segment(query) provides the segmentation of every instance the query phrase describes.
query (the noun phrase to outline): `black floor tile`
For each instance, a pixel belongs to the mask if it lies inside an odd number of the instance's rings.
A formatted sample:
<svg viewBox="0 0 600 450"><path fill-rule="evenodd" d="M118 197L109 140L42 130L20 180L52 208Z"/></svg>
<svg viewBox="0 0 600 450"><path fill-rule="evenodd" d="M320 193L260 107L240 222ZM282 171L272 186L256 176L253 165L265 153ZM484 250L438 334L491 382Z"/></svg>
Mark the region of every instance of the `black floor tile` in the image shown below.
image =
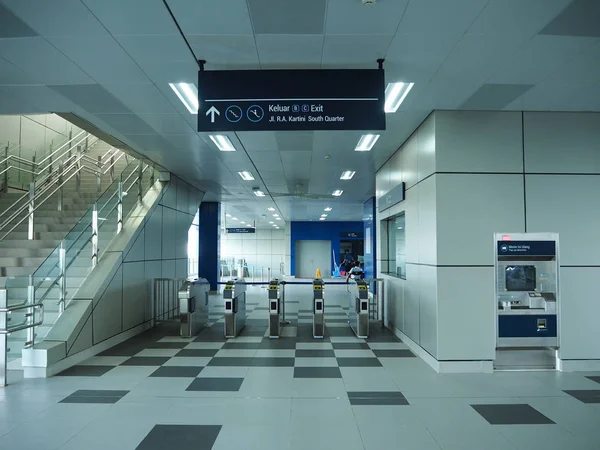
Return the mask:
<svg viewBox="0 0 600 450"><path fill-rule="evenodd" d="M100 356L133 356L146 348L145 344L132 344L125 342L102 352L97 355Z"/></svg>
<svg viewBox="0 0 600 450"><path fill-rule="evenodd" d="M354 343L333 343L333 349L338 350L369 350L370 348L367 343L361 342L358 342Z"/></svg>
<svg viewBox="0 0 600 450"><path fill-rule="evenodd" d="M325 319L325 323L332 323L330 324L337 323L348 323L348 319L346 317L345 319L329 318L326 317Z"/></svg>
<svg viewBox="0 0 600 450"><path fill-rule="evenodd" d="M206 366L232 367L250 367L254 365L252 357L213 357Z"/></svg>
<svg viewBox="0 0 600 450"><path fill-rule="evenodd" d="M240 350L249 350L256 349L260 348L261 343L255 342L257 343L251 342L238 342L232 341L224 344L221 348L221 349L226 350L231 350L235 349Z"/></svg>
<svg viewBox="0 0 600 450"><path fill-rule="evenodd" d="M263 337L265 334L267 330L267 326L255 327L250 327L246 326L240 331L239 336L242 337Z"/></svg>
<svg viewBox="0 0 600 450"><path fill-rule="evenodd" d="M197 450L211 450L221 429L221 425L155 425L145 438L136 448L136 450L162 450L170 448L177 449L182 449L187 448Z"/></svg>
<svg viewBox="0 0 600 450"><path fill-rule="evenodd" d="M126 395L130 391L122 390L79 390L60 401L60 403L76 403L109 404L113 404L117 402Z"/></svg>
<svg viewBox="0 0 600 450"><path fill-rule="evenodd" d="M481 404L479 405L471 405L478 413L492 425L525 425L548 424L554 424L554 422L528 404Z"/></svg>
<svg viewBox="0 0 600 450"><path fill-rule="evenodd" d="M380 361L376 358L371 358L367 357L363 358L359 357L337 357L338 367L381 367L382 365Z"/></svg>
<svg viewBox="0 0 600 450"><path fill-rule="evenodd" d="M600 376L588 376L585 378L587 378L595 382L600 383Z"/></svg>
<svg viewBox="0 0 600 450"><path fill-rule="evenodd" d="M354 337L355 335L351 328L349 326L347 327L331 327L327 328L327 330L330 336L335 337Z"/></svg>
<svg viewBox="0 0 600 450"><path fill-rule="evenodd" d="M296 348L296 338L281 337L277 339L264 338L260 344L260 349L266 349L287 350L292 350Z"/></svg>
<svg viewBox="0 0 600 450"><path fill-rule="evenodd" d="M388 350L386 349L382 350L372 349L373 353L380 358L407 358L416 357L416 355L409 350L403 349L394 349Z"/></svg>
<svg viewBox="0 0 600 450"><path fill-rule="evenodd" d="M296 358L305 357L335 357L335 354L333 350L323 350L307 349L305 350L296 350L295 355Z"/></svg>
<svg viewBox="0 0 600 450"><path fill-rule="evenodd" d="M198 334L194 340L196 342L223 342L227 340L224 336L224 329L222 325L220 326L217 325L210 327L203 330Z"/></svg>
<svg viewBox="0 0 600 450"><path fill-rule="evenodd" d="M390 329L384 328L382 329L379 322L371 322L370 327L368 340L374 342L400 342L402 341L389 330Z"/></svg>
<svg viewBox="0 0 600 450"><path fill-rule="evenodd" d="M182 349L186 347L189 343L190 342L154 342L149 344L146 348L151 349Z"/></svg>
<svg viewBox="0 0 600 450"><path fill-rule="evenodd" d="M409 405L409 403L401 392L388 391L378 391L376 392L348 392L348 395L351 405L375 405L379 406L390 405Z"/></svg>
<svg viewBox="0 0 600 450"><path fill-rule="evenodd" d="M184 349L180 351L174 356L181 357L213 357L220 349Z"/></svg>
<svg viewBox="0 0 600 450"><path fill-rule="evenodd" d="M243 378L195 378L185 391L239 391L240 388L244 380Z"/></svg>
<svg viewBox="0 0 600 450"><path fill-rule="evenodd" d="M294 358L289 357L254 357L253 360L252 366L259 367L294 367Z"/></svg>
<svg viewBox="0 0 600 450"><path fill-rule="evenodd" d="M564 392L584 403L593 404L600 404L600 390L565 390Z"/></svg>
<svg viewBox="0 0 600 450"><path fill-rule="evenodd" d="M103 375L114 368L116 366L93 366L77 365L79 366L74 366L56 375L57 376L71 376L94 377L98 377Z"/></svg>
<svg viewBox="0 0 600 450"><path fill-rule="evenodd" d="M164 366L159 368L149 376L151 377L156 377L173 378L186 377L193 378L197 377L203 368L204 367L188 366Z"/></svg>
<svg viewBox="0 0 600 450"><path fill-rule="evenodd" d="M294 378L342 378L341 372L338 367L294 367Z"/></svg>
<svg viewBox="0 0 600 450"><path fill-rule="evenodd" d="M171 357L133 357L120 364L126 366L161 366L167 362Z"/></svg>

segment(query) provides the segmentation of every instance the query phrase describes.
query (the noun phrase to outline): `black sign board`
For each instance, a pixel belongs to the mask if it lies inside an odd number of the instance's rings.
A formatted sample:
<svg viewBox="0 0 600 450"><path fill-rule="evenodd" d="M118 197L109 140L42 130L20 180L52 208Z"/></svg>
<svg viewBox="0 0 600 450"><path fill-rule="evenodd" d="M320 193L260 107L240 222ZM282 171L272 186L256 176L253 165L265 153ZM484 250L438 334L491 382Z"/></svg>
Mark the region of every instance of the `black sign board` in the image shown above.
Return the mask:
<svg viewBox="0 0 600 450"><path fill-rule="evenodd" d="M387 209L405 200L405 183L401 181L400 185L399 185L382 196L379 200L379 212L385 211Z"/></svg>
<svg viewBox="0 0 600 450"><path fill-rule="evenodd" d="M504 256L556 256L556 245L555 241L499 241L497 244L497 252L499 257Z"/></svg>
<svg viewBox="0 0 600 450"><path fill-rule="evenodd" d="M341 232L340 235L341 238L364 238L364 232Z"/></svg>
<svg viewBox="0 0 600 450"><path fill-rule="evenodd" d="M198 117L198 132L236 131L329 130L385 130L385 90L384 71L380 69L346 70L329 70L258 70L236 71L200 71L198 83L199 106Z"/></svg>
<svg viewBox="0 0 600 450"><path fill-rule="evenodd" d="M255 233L255 228L252 228L249 227L245 228L228 228L226 229L227 233L234 233L232 234L241 233Z"/></svg>

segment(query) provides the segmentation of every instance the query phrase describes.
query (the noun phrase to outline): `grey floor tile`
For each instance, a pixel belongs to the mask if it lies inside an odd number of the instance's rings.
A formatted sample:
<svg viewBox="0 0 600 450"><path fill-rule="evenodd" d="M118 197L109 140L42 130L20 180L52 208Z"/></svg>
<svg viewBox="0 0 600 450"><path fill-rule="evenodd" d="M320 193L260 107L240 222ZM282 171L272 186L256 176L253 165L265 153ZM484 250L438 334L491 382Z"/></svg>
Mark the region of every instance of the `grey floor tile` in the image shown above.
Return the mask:
<svg viewBox="0 0 600 450"><path fill-rule="evenodd" d="M339 367L381 367L382 365L380 361L376 358L344 357L338 357L337 359Z"/></svg>
<svg viewBox="0 0 600 450"><path fill-rule="evenodd" d="M150 344L145 348L150 349L182 349L188 345L190 341L176 342L167 342L161 341L163 342L155 342Z"/></svg>
<svg viewBox="0 0 600 450"><path fill-rule="evenodd" d="M480 404L478 405L471 405L478 413L492 425L526 425L549 424L554 424L554 422L528 404Z"/></svg>
<svg viewBox="0 0 600 450"><path fill-rule="evenodd" d="M595 382L600 383L600 376L588 376L585 378L587 378Z"/></svg>
<svg viewBox="0 0 600 450"><path fill-rule="evenodd" d="M216 349L184 349L180 351L174 356L179 357L213 357L220 350Z"/></svg>
<svg viewBox="0 0 600 450"><path fill-rule="evenodd" d="M60 403L104 404L114 404L130 392L126 390L76 390L74 393L60 401Z"/></svg>
<svg viewBox="0 0 600 450"><path fill-rule="evenodd" d="M211 450L218 436L221 429L221 425L155 425L150 432L138 446L135 450L163 450L169 448L178 449Z"/></svg>
<svg viewBox="0 0 600 450"><path fill-rule="evenodd" d="M372 350L377 357L392 358L410 358L417 356L409 350L401 349L396 350Z"/></svg>
<svg viewBox="0 0 600 450"><path fill-rule="evenodd" d="M342 378L342 376L339 367L294 367L294 378Z"/></svg>
<svg viewBox="0 0 600 450"><path fill-rule="evenodd" d="M260 337L264 336L267 331L267 327L265 326L263 327L247 327L243 328L239 334L239 336L256 337Z"/></svg>
<svg viewBox="0 0 600 450"><path fill-rule="evenodd" d="M295 355L296 358L304 358L331 357L335 357L334 351L325 349L321 350L316 350L310 349L308 350L296 350Z"/></svg>
<svg viewBox="0 0 600 450"><path fill-rule="evenodd" d="M565 390L564 392L573 397L584 403L593 404L600 404L600 390Z"/></svg>
<svg viewBox="0 0 600 450"><path fill-rule="evenodd" d="M208 366L222 366L245 367L249 367L253 366L253 362L254 358L250 357L213 357L207 365Z"/></svg>
<svg viewBox="0 0 600 450"><path fill-rule="evenodd" d="M76 396L74 397L70 396L60 401L60 403L66 403L89 404L113 404L118 402L122 397L97 397L99 396L92 397L88 397Z"/></svg>
<svg viewBox="0 0 600 450"><path fill-rule="evenodd" d="M348 319L326 317L325 319L325 323L328 324L346 324L348 323Z"/></svg>
<svg viewBox="0 0 600 450"><path fill-rule="evenodd" d="M294 367L294 358L284 357L254 357L253 360L252 366L257 367Z"/></svg>
<svg viewBox="0 0 600 450"><path fill-rule="evenodd" d="M348 392L348 395L351 405L355 406L362 405L380 406L399 405L409 405L409 403L401 392L387 391L363 391L359 392Z"/></svg>
<svg viewBox="0 0 600 450"><path fill-rule="evenodd" d="M159 367L159 368L149 376L151 377L163 377L167 378L186 377L195 378L202 371L203 367L194 367L168 366Z"/></svg>
<svg viewBox="0 0 600 450"><path fill-rule="evenodd" d="M260 349L287 350L295 350L296 346L296 341L295 337L281 337L278 339L274 339L264 338L260 344Z"/></svg>
<svg viewBox="0 0 600 450"><path fill-rule="evenodd" d="M260 342L227 342L220 348L223 350L249 350L256 349L260 348L261 344Z"/></svg>
<svg viewBox="0 0 600 450"><path fill-rule="evenodd" d="M171 358L167 357L133 357L120 364L123 366L161 366L167 362Z"/></svg>
<svg viewBox="0 0 600 450"><path fill-rule="evenodd" d="M85 365L77 365L79 366L74 366L56 375L59 376L67 376L90 377L99 377L105 374L117 366L105 366L95 365L91 366Z"/></svg>
<svg viewBox="0 0 600 450"><path fill-rule="evenodd" d="M193 380L192 382L186 390L189 391L239 391L240 388L244 380L243 378L215 378L201 377Z"/></svg>
<svg viewBox="0 0 600 450"><path fill-rule="evenodd" d="M352 343L353 342L348 342L346 343L333 343L333 349L336 350L369 350L370 348L367 343L362 342L358 342Z"/></svg>

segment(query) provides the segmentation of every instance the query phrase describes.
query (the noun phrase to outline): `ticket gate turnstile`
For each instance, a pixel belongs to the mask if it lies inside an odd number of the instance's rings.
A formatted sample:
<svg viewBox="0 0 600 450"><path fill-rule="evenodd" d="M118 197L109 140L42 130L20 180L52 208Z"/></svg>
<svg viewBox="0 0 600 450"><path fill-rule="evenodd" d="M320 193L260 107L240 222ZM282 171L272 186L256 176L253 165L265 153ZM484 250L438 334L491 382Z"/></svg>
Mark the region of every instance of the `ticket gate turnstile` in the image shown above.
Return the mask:
<svg viewBox="0 0 600 450"><path fill-rule="evenodd" d="M280 318L281 305L280 290L280 279L274 279L270 281L268 288L269 314L269 338L274 339L278 339L280 335L280 329L281 325Z"/></svg>
<svg viewBox="0 0 600 450"><path fill-rule="evenodd" d="M322 279L314 279L313 282L313 337L322 339L324 336L325 323L324 322L324 283Z"/></svg>
<svg viewBox="0 0 600 450"><path fill-rule="evenodd" d="M235 338L245 326L246 320L246 284L244 278L241 278L228 281L224 289L223 296L225 304L224 317L224 332L225 338Z"/></svg>
<svg viewBox="0 0 600 450"><path fill-rule="evenodd" d="M191 337L195 335L208 324L209 308L208 304L210 285L206 279L200 278L201 279L186 280L178 292L179 313L180 321L180 333L181 337Z"/></svg>
<svg viewBox="0 0 600 450"><path fill-rule="evenodd" d="M349 318L349 325L358 338L368 338L369 332L369 295L368 284L363 280L355 280L349 285L350 295L349 308L348 312Z"/></svg>

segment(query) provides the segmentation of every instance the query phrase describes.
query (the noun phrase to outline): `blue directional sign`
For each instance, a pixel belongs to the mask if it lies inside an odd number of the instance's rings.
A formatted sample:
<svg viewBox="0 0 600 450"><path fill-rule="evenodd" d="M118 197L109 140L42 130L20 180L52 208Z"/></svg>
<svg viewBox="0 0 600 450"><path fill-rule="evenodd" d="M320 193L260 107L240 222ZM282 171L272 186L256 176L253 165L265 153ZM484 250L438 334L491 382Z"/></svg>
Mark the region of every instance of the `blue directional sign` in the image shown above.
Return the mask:
<svg viewBox="0 0 600 450"><path fill-rule="evenodd" d="M319 130L355 130L368 131L385 130L385 94L384 71L380 69L367 70L259 70L237 71L200 71L198 86L199 99L198 128L199 132L240 131Z"/></svg>

